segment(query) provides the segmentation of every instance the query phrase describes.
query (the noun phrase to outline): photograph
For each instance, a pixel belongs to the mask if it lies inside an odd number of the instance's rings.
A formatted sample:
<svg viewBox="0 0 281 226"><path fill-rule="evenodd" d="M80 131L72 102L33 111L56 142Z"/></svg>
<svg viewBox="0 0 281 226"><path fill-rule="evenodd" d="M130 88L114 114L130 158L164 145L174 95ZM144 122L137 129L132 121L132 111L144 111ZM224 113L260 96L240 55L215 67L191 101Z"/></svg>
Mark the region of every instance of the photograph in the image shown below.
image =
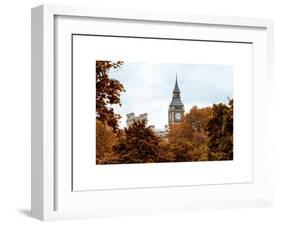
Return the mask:
<svg viewBox="0 0 281 226"><path fill-rule="evenodd" d="M277 81L274 75L274 42L276 34L274 27L276 22L265 15L274 14L264 6L240 5L234 0L229 12L218 4L204 4L205 13L198 4L201 13L197 14L191 4L178 6L175 2L166 8L150 1L148 12L147 5L134 3L134 8L117 2L118 8L106 3L106 7L74 6L45 4L26 8L31 14L28 23L29 27L24 27L18 11L4 10L13 13L12 17L5 14L9 21L16 18L6 35L7 41L17 39L12 45L16 51L7 72L17 69L10 77L8 72L1 77L11 80L11 89L7 82L2 82L7 89L2 95L8 104L7 111L11 118L4 116L4 135L11 133L3 153L11 153L12 160L4 156L3 175L15 184L4 183L4 200L3 210L15 209L14 199L21 205L18 213L30 219L22 224L29 225L35 218L44 221L55 221L85 219L92 225L90 218L100 219L114 218L108 225L119 225L115 218L133 217L129 225L153 223L164 225L182 223L201 224L221 221L222 225L231 221L234 225L245 224L244 214L248 216L245 223L262 222L273 225L281 209L269 211L263 209L274 205L275 178L280 178L280 170L275 170L278 150L278 141L281 102L277 100ZM26 49L26 39L12 33L22 34L22 28L28 31L31 41ZM25 187L31 190L27 207L23 206L26 189L21 192L16 191ZM247 213L239 211L241 216L225 213L237 208L246 208ZM143 217L153 214L161 216L153 219L136 220L137 215ZM22 220L7 212L7 222L14 218L13 225ZM262 207L260 211L267 214L248 213L249 208ZM5 45L6 49L5 60L11 53L11 45ZM19 175L25 167L30 176ZM28 66L28 72L24 74L21 65ZM17 183L27 179L28 187ZM28 50L29 59L19 52ZM19 123L22 115L29 122ZM29 97L29 103L19 98L24 96ZM221 9L231 16L222 16ZM22 80L26 74L28 78L27 84ZM190 213L178 219L182 212ZM29 124L28 130L19 126ZM15 136L18 131L24 132L21 136ZM212 7L219 12L211 12ZM26 167L25 157L30 167ZM272 7L278 11L275 3ZM210 215L201 215L209 211ZM17 155L12 150L19 150ZM29 107L25 112L23 106ZM19 63L14 60L19 57Z"/></svg>
<svg viewBox="0 0 281 226"><path fill-rule="evenodd" d="M96 138L96 164L164 163L173 162L220 161L233 160L233 79L233 65L198 64L152 63L117 61L96 61Z"/></svg>

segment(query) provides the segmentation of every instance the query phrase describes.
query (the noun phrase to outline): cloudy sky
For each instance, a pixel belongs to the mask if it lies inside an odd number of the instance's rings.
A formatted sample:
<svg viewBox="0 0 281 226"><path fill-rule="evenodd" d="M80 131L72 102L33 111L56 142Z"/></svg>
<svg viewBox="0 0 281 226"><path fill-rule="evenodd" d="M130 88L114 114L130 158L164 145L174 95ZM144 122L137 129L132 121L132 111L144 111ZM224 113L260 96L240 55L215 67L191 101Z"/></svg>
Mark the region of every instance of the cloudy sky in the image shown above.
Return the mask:
<svg viewBox="0 0 281 226"><path fill-rule="evenodd" d="M233 72L232 65L217 65L195 64L141 63L129 62L125 62L118 70L110 71L110 77L117 79L124 85L126 92L121 94L121 99L122 107L114 107L116 113L119 113L122 117L120 124L122 129L126 124L126 114L133 112L137 115L143 113L148 113L148 124L157 126L155 128L164 128L164 125L168 124L168 108L172 98L172 93L175 83L177 73L179 88L181 92L181 97L185 107L185 112L189 111L192 106L196 105L200 107L210 106L214 103L228 103L228 97L233 98Z"/></svg>

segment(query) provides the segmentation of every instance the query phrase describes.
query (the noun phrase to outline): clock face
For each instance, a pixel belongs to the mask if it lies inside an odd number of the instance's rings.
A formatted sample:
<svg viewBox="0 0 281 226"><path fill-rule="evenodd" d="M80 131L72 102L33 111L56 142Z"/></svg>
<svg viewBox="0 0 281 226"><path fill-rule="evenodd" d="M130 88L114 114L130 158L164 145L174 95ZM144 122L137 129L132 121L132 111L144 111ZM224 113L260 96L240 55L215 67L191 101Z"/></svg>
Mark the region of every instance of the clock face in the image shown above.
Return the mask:
<svg viewBox="0 0 281 226"><path fill-rule="evenodd" d="M176 113L175 116L176 120L180 120L181 118L181 114L180 113Z"/></svg>

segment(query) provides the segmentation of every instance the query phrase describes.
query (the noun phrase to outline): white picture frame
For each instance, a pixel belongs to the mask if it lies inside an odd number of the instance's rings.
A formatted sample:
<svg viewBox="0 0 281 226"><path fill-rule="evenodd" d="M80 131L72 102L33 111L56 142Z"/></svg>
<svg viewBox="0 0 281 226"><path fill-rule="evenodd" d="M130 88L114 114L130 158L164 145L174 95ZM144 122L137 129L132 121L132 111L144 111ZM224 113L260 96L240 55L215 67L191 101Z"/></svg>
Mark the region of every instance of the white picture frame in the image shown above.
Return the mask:
<svg viewBox="0 0 281 226"><path fill-rule="evenodd" d="M43 220L49 220L137 214L182 211L200 209L238 207L249 207L271 205L273 201L272 153L265 139L259 139L266 137L266 121L269 116L266 110L272 93L273 73L273 24L271 20L248 18L174 14L167 13L139 12L94 9L79 7L44 5L32 9L32 112L32 161L31 212L33 217ZM193 184L188 186L184 184L160 186L155 185L136 188L119 188L101 189L78 192L73 190L73 168L71 164L73 159L69 150L57 151L66 146L60 146L61 141L57 131L59 123L58 102L57 97L61 84L56 76L58 72L58 52L61 42L56 41L57 34L64 28L56 25L56 19L61 18L71 18L72 22L79 19L78 27L85 27L85 32L89 27L85 21L94 21L98 24L104 20L111 21L124 21L128 24L138 23L147 25L162 26L191 26L202 29L202 40L214 42L245 42L253 44L253 62L251 66L253 81L253 129L253 143L251 173L251 181L246 183L230 182L226 184L221 183ZM74 33L76 24L67 28L67 32ZM230 37L231 29L236 29L239 35ZM67 49L64 56L67 61L71 61L71 57ZM218 29L218 32L211 32L207 29ZM67 124L66 131L70 131L71 125ZM200 40L191 36L184 38ZM115 29L112 35L119 35ZM66 155L60 153L65 151ZM139 30L140 33L146 30Z"/></svg>

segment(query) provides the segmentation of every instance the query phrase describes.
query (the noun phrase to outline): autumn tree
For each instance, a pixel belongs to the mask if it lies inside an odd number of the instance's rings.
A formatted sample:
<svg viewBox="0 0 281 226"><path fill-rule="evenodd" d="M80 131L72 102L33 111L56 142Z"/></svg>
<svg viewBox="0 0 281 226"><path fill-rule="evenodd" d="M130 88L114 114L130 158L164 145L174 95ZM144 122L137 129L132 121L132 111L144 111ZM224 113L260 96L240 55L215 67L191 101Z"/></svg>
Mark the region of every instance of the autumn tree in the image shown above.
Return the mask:
<svg viewBox="0 0 281 226"><path fill-rule="evenodd" d="M210 116L212 111L210 107L203 108L199 109L196 105L190 111L190 112L186 114L182 122L177 124L171 124L170 131L168 135L169 144L169 148L176 156L174 161L201 161L208 160L207 133L206 135L205 126L209 116Z"/></svg>
<svg viewBox="0 0 281 226"><path fill-rule="evenodd" d="M115 133L113 133L113 129L104 123L99 120L96 120L96 163L98 164L102 164L111 163L115 162L117 157L119 156L116 156L112 149L113 145L115 145L117 141L117 138Z"/></svg>
<svg viewBox="0 0 281 226"><path fill-rule="evenodd" d="M193 146L196 151L195 152L198 157L197 160L199 161L203 161L208 160L208 150L207 141L208 143L207 133L205 129L207 123L210 116L212 112L212 108L210 107L199 108L195 105L186 116L187 120L191 124L193 131L193 137L192 142Z"/></svg>
<svg viewBox="0 0 281 226"><path fill-rule="evenodd" d="M214 104L212 110L212 114L208 121L206 126L206 130L208 135L208 145L209 151L208 160L233 160L233 100L229 100L228 105L220 103L221 104Z"/></svg>
<svg viewBox="0 0 281 226"><path fill-rule="evenodd" d="M120 156L120 163L142 163L155 162L159 162L159 156L161 151L159 143L160 143L160 139L154 133L151 128L147 127L144 120L139 120L141 121L136 121L131 125L127 128L125 128L123 134L120 138L117 145L113 147L115 152Z"/></svg>
<svg viewBox="0 0 281 226"><path fill-rule="evenodd" d="M208 118L211 114L212 110L210 107L200 108L196 107L198 106L193 106L188 114L186 114L185 119L186 123L192 124L191 125L194 132L204 132L206 123L208 120Z"/></svg>
<svg viewBox="0 0 281 226"><path fill-rule="evenodd" d="M114 62L110 61L96 61L96 119L104 123L112 128L115 133L118 129L118 120L120 119L120 115L115 113L114 112L112 105L116 104L121 106L120 97L121 93L125 91L123 85L117 80L109 77L109 71L113 69L117 69L121 66L123 62L121 61Z"/></svg>
<svg viewBox="0 0 281 226"><path fill-rule="evenodd" d="M185 139L180 138L176 140L175 140L172 142L167 144L166 147L166 151L173 154L173 162L181 162L192 161L196 161L198 156L195 156L195 150L191 142Z"/></svg>
<svg viewBox="0 0 281 226"><path fill-rule="evenodd" d="M170 130L168 134L168 137L169 143L173 143L177 141L178 140L182 139L186 140L191 141L193 137L193 131L192 126L189 122L188 119L185 118L181 123L177 123L173 124L170 125Z"/></svg>

